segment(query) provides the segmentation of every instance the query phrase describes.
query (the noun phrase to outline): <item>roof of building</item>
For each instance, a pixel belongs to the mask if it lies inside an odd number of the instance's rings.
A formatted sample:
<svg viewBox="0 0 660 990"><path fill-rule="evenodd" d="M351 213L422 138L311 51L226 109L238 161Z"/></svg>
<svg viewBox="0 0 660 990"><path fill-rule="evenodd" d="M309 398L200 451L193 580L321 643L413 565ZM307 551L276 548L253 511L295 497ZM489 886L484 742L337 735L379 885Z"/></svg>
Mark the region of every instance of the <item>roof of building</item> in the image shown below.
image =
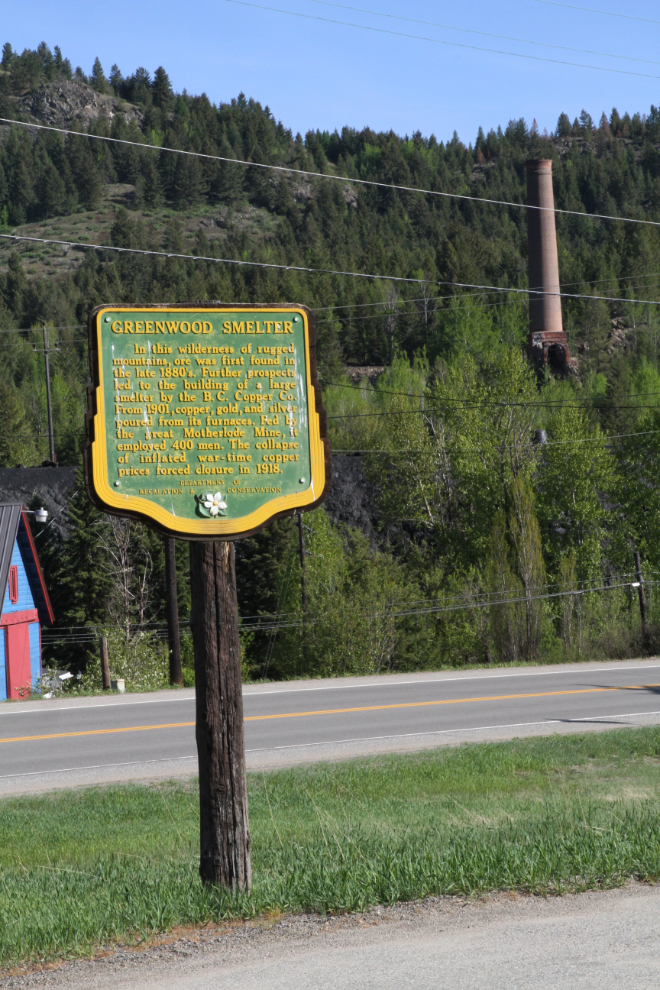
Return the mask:
<svg viewBox="0 0 660 990"><path fill-rule="evenodd" d="M22 503L32 510L43 505L49 512L49 533L66 539L68 533L68 523L66 510L76 490L76 481L79 468L73 467L54 467L0 468L0 503Z"/></svg>
<svg viewBox="0 0 660 990"><path fill-rule="evenodd" d="M0 503L0 615L4 606L4 600L12 557L14 544L17 540L22 553L28 578L41 624L52 625L54 622L54 615L41 569L28 518L22 503Z"/></svg>

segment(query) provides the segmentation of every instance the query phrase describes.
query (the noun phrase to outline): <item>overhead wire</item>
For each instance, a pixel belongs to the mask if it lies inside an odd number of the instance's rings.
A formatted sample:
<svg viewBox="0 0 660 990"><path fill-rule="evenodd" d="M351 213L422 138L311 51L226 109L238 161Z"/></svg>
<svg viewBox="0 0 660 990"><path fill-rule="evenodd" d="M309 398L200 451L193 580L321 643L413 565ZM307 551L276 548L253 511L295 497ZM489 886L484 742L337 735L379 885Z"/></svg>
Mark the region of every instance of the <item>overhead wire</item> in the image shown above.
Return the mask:
<svg viewBox="0 0 660 990"><path fill-rule="evenodd" d="M314 21L349 27L380 34L413 40L417 40L449 47L455 47L467 50L496 54L510 57L598 71L615 73L655 79L660 77L649 73L637 72L633 70L584 64L525 53L520 53L479 46L456 41L452 41L411 34L404 32L325 17L258 4L247 0L224 0L226 2L255 9L278 13Z"/></svg>
<svg viewBox="0 0 660 990"><path fill-rule="evenodd" d="M655 65L660 65L658 61L636 57L568 47L539 41L508 36L472 29L458 27L436 22L431 22L396 14L392 14L334 2L330 0L308 0L308 2L314 3L324 6L347 10L393 20L440 28L446 30L476 35L524 44L581 54L585 54Z"/></svg>
<svg viewBox="0 0 660 990"><path fill-rule="evenodd" d="M485 599L499 600L519 594L519 589L504 589L499 591L468 592L417 599L402 599L390 601L392 606L430 605L440 603L444 605L454 602L464 602L467 594L471 600ZM269 624L284 619L290 619L299 615L298 611L272 613L262 613L255 615L240 615L241 629L244 623L263 620ZM58 626L58 632L70 631L74 633L105 629L107 626L91 624L78 626ZM609 574L609 582L618 581L621 586L628 586L627 578L635 578L637 572L623 572ZM556 581L528 587L526 592L535 593L553 588L562 588L563 582ZM166 623L154 621L141 623L142 629L166 629ZM582 581L576 590L585 591L597 590ZM190 624L190 616L180 619L184 628ZM649 570L647 573L657 574L658 572ZM44 630L45 634L50 630Z"/></svg>
<svg viewBox="0 0 660 990"><path fill-rule="evenodd" d="M383 411L371 413L357 413L335 414L325 417L329 420L365 418L375 418L387 416L399 416L424 414L428 415L435 411L432 403L428 408ZM542 408L557 408L576 406L577 404L566 403L562 405L547 406L542 403L518 403L512 402L492 403L486 402L480 403L473 401L473 405L460 406L459 411L468 411L490 406ZM636 411L646 409L657 410L659 405L638 405L626 406L618 404L609 407L609 409L624 410L632 410ZM435 402L436 407L443 405L442 400Z"/></svg>
<svg viewBox="0 0 660 990"><path fill-rule="evenodd" d="M236 259L218 258L213 256L191 255L176 252L160 251L72 241L50 238L38 238L33 236L0 233L1 239L52 244L90 250L159 257L193 262L198 261L220 264L297 272L305 274L320 274L406 284L420 284L478 289L493 292L513 293L528 296L551 296L564 298L614 302L621 304L634 304L660 306L660 301L626 298L579 293L567 293L531 288L520 289L511 287L503 287L430 279L316 268L298 265L269 263Z"/></svg>
<svg viewBox="0 0 660 990"><path fill-rule="evenodd" d="M17 333L24 334L32 332L42 332L42 326L37 327L23 328L12 328L0 330L0 334ZM62 330L83 329L82 325L77 326L67 327L54 327L46 326L47 331L53 330L57 331Z"/></svg>
<svg viewBox="0 0 660 990"><path fill-rule="evenodd" d="M429 317L437 313L456 313L470 309L470 300L475 300L481 309L499 308L519 304L521 299L502 299L491 302L479 301L490 293L484 292L470 293L430 297L429 301L436 303L448 303L453 304L455 300L462 300L461 305L439 306L429 306ZM391 316L405 318L421 315L421 311L402 310L398 312L390 310L371 315L351 314L315 320L316 325L339 322L361 322L386 319ZM625 328L630 332L640 333L652 328L638 326L634 328ZM414 300L400 300L400 306ZM617 301L626 302L625 298L618 297ZM374 304L384 306L384 303ZM502 289L503 294L508 290Z"/></svg>
<svg viewBox="0 0 660 990"><path fill-rule="evenodd" d="M315 313L331 310L359 309L372 308L376 306L393 308L400 305L406 305L418 302L437 303L449 302L453 303L457 300L465 300L467 304L472 300L479 299L483 296L488 295L488 291L459 294L453 294L449 296L431 296L415 297L411 299L400 299L391 305L385 299L367 303L350 303L320 307L311 307L311 311ZM591 285L614 282L636 282L637 280L660 277L660 272L590 280L581 280L570 283L564 282L559 287L563 289L579 285ZM511 304L517 300L506 300L501 302L481 304L484 308ZM316 323L335 322L334 318L316 320ZM381 318L391 314L384 311L375 318ZM357 319L366 319L371 317L358 316ZM349 314L348 319L354 318Z"/></svg>
<svg viewBox="0 0 660 990"><path fill-rule="evenodd" d="M429 400L432 404L469 403L476 407L483 406L510 407L508 406L529 407L559 408L569 405L578 405L578 402L559 399L550 401L541 399L537 401L523 402L516 402L515 400L493 401L477 399L450 397L443 398L425 393L419 393L381 388L371 390L369 394L375 396L382 394L401 396L409 399L416 398ZM323 387L329 386L364 392L366 387L362 385L352 385L345 383L323 382ZM630 393L626 396L626 400L633 398L643 398L656 395L660 396L660 390L640 393ZM580 401L585 402L599 402L608 401L609 397L605 396L586 396ZM643 408L637 405L625 408ZM618 404L609 408L622 408Z"/></svg>
<svg viewBox="0 0 660 990"><path fill-rule="evenodd" d="M584 12L588 12L630 20L640 21L645 23L660 24L660 21L642 17L635 15L627 15L616 12L579 6L562 2L559 0L536 0L534 1L549 5L572 9Z"/></svg>
<svg viewBox="0 0 660 990"><path fill-rule="evenodd" d="M430 600L441 603L422 608L405 607L405 603L399 603L390 609L357 613L363 619L408 617L520 604L536 601L554 599L636 587L636 582L625 581L621 583L571 589L543 594L526 595L514 590L490 593L490 600L462 601L456 604L447 604L453 598ZM79 627L72 633L60 633L56 630L44 630L44 645L59 642L74 644L92 643L97 639L99 626ZM255 631L270 632L271 636L281 629L298 628L304 623L294 613L282 614L286 621L267 622L252 624L241 622L240 627L241 631ZM164 623L148 623L149 630L161 638L167 638L167 628ZM314 625L327 620L326 616L309 616L305 622ZM645 579L644 586L654 586L660 582ZM475 599L484 599L483 594L471 596ZM409 606L424 603L412 601ZM71 629L76 627L63 627Z"/></svg>
<svg viewBox="0 0 660 990"><path fill-rule="evenodd" d="M408 615L416 615L447 612L476 608L491 607L495 605L521 604L533 601L544 600L569 596L575 596L594 592L615 590L621 588L631 587L632 581L614 585L604 585L596 587L549 593L544 595L522 596L516 598L497 601L476 602L465 605L443 606L417 610L401 610L384 614L394 617L400 617ZM653 584L657 582L648 581L644 584Z"/></svg>
<svg viewBox="0 0 660 990"><path fill-rule="evenodd" d="M476 449L483 450L488 449L497 450L502 448L509 449L519 449L523 447L535 447L541 451L545 446L568 445L580 443L605 442L616 439L659 434L660 430L645 431L614 435L603 434L602 436L582 438L560 441L552 441L548 440L541 442L530 441L517 444L497 444L478 445ZM404 458L414 454L426 455L427 451L401 448L392 450L374 448L370 449L366 448L361 450L338 449L333 451L334 454L362 454L381 453L398 455ZM433 438L429 438L431 445Z"/></svg>
<svg viewBox="0 0 660 990"><path fill-rule="evenodd" d="M70 136L131 146L144 150L151 150L181 155L253 168L258 168L295 175L370 187L394 190L444 198L537 211L584 218L633 223L658 227L660 222L629 217L622 217L520 203L414 187L294 168L289 166L267 164L158 145L78 131L70 129L15 120L0 117L0 123L65 134ZM239 2L239 0L228 0L228 2Z"/></svg>

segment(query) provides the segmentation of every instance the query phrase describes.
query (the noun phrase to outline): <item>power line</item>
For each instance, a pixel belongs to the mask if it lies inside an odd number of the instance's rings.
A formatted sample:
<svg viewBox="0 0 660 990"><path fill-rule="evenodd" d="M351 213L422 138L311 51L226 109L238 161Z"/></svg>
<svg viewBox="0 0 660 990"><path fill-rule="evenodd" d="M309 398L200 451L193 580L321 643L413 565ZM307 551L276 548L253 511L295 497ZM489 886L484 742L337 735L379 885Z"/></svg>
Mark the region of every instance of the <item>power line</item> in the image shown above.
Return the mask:
<svg viewBox="0 0 660 990"><path fill-rule="evenodd" d="M587 8L580 6L559 2L559 0L535 0L538 2L547 4L585 12L591 12L608 16L654 24L660 24L660 21L632 15L627 15L614 12L591 8Z"/></svg>
<svg viewBox="0 0 660 990"><path fill-rule="evenodd" d="M587 594L593 592L615 590L620 588L633 587L631 582L618 584L556 592L543 595L525 596L497 601L477 602L468 604L445 607L437 607L420 610L399 611L384 614L394 617L446 612L461 610L468 608L474 608L491 607L495 605L521 604L529 602L569 596ZM656 583L648 581L644 584Z"/></svg>
<svg viewBox="0 0 660 990"><path fill-rule="evenodd" d="M392 608L384 611L359 613L360 619L397 618L411 616L418 616L518 604L526 604L530 602L561 598L635 587L635 582L623 582L623 583L572 589L540 595L525 595L522 590L491 593L502 595L518 595L518 597L501 597L495 600L479 601L469 601L454 605L439 605L420 609L412 608ZM98 638L98 631L103 627L88 627L96 631L87 633L83 632L58 635L56 631L44 631L44 645L60 642L75 644L92 643ZM240 628L245 631L261 631L274 633L282 629L299 628L303 621L292 618L295 613L289 613L292 617L291 621L255 624L241 624ZM160 638L167 638L166 626L160 624L150 631ZM328 620L327 616L307 618L308 623L315 625ZM657 581L645 580L645 586L657 585Z"/></svg>
<svg viewBox="0 0 660 990"><path fill-rule="evenodd" d="M254 3L247 0L224 0L233 4L287 15L320 22L355 28L362 30L413 40L420 40L445 46L456 47L480 52L497 54L517 58L538 61L560 65L635 76L656 79L660 76L628 70L577 63L534 55L501 50L422 36L371 26L287 10Z"/></svg>
<svg viewBox="0 0 660 990"><path fill-rule="evenodd" d="M614 302L621 304L634 304L660 306L660 301L601 296L586 294L555 292L532 288L522 289L408 277L314 268L302 266L259 262L170 252L66 241L60 239L31 237L26 235L0 234L0 238L17 241L24 241L72 247L88 250L102 251L196 261L313 274L324 274L337 276L369 279L377 281L444 286L449 286L487 291L539 296L554 296L564 298Z"/></svg>
<svg viewBox="0 0 660 990"><path fill-rule="evenodd" d="M371 390L368 394L375 396L382 394L401 396L409 399L414 398L425 399L443 404L452 402L476 404L475 407L486 405L507 407L512 406L562 408L568 405L578 405L578 403L559 399L553 401L543 400L536 402L517 402L513 401L497 402L491 402L482 400L453 398L441 398L428 393L415 393L381 388ZM323 382L323 387L330 386L363 392L366 386L350 385L345 383ZM660 395L660 390L641 393L630 393L625 399ZM586 396L581 402L597 402L609 399L605 396ZM608 408L644 408L639 406L623 407L616 405Z"/></svg>
<svg viewBox="0 0 660 990"><path fill-rule="evenodd" d="M448 403L435 399L428 408L383 411L371 413L350 413L327 416L328 420L381 417L388 416L398 416L428 414L435 412L435 406L441 406ZM561 405L550 405L541 403L526 403L504 402L499 403L479 402L473 400L464 400L450 399L449 402L463 401L467 403L471 402L475 404L458 407L458 411L469 411L491 406L503 407L542 408L560 409L564 407L575 407L576 404L568 403ZM628 410L639 411L643 409L658 410L658 405L646 406L641 405L626 406L617 404L609 406L609 410Z"/></svg>
<svg viewBox="0 0 660 990"><path fill-rule="evenodd" d="M610 278L588 280L584 279L571 283L561 283L561 289L578 285L592 285L605 283L631 281L660 277L660 272L656 273L639 274L628 276L614 276ZM410 299L399 299L394 305L405 305L416 302L441 302L448 298L453 301L461 298L472 299L488 293L468 293L464 295L454 295L450 297L434 296L417 297ZM351 303L321 307L313 307L312 312L320 312L329 310L352 309L359 309L377 306L385 307L389 305L385 299L368 303Z"/></svg>
<svg viewBox="0 0 660 990"><path fill-rule="evenodd" d="M378 302L366 304L356 304L355 308L370 306L379 306L383 308L382 312L374 315L348 314L314 321L318 324L342 320L359 320L386 319L392 316L399 316L406 317L416 315L408 311L397 312L396 307L425 301L430 304L450 302L457 300L465 300L464 305L451 307L452 311L466 308L470 300L475 300L479 302L482 297L488 295L488 292L473 292L446 296L431 296L397 300L396 304L389 304L384 300ZM510 305L521 300L504 300L499 302L487 303L480 303L483 309L497 306ZM433 307L429 306L431 313L438 312L442 309L445 312L451 311L449 307ZM350 305L335 308L340 309L350 309ZM324 307L325 311L334 307ZM322 310L313 309L312 312L318 312ZM418 316L421 311L417 311Z"/></svg>
<svg viewBox="0 0 660 990"><path fill-rule="evenodd" d="M299 613L291 612L262 613L257 615L240 616L241 629L249 628L245 623L253 623L252 628L268 629L280 620L295 619ZM455 602L465 602L466 593L428 598L391 601L392 606L430 605L439 603L446 605ZM43 630L44 636L66 633L76 635L88 633L95 637L108 626L102 623L77 626L59 627ZM496 604L503 599L505 604L508 596L519 594L519 590L504 589L499 591L468 592L470 599L475 600L486 598L495 599L487 604ZM141 631L164 631L168 628L165 623L153 621L141 623ZM531 594L553 588L562 588L562 582L552 582L532 587L525 589ZM618 586L629 586L624 579L636 577L636 572L623 572L610 575L610 579L615 579L620 582ZM601 589L585 586L574 590L588 592ZM184 628L189 626L191 616L181 619ZM119 630L124 630L121 625L110 627ZM261 626L253 625L260 620L264 620ZM658 573L653 570L646 573ZM404 521L417 521L410 519ZM649 581L644 583L657 583Z"/></svg>
<svg viewBox="0 0 660 990"><path fill-rule="evenodd" d="M39 440L44 439L48 439L48 433L43 433L41 434L37 433L35 434L8 434L4 435L0 434L0 438L5 439L35 439ZM74 432L58 432L53 435L59 437L72 436L84 436L87 434L83 431L76 431Z"/></svg>
<svg viewBox="0 0 660 990"><path fill-rule="evenodd" d="M450 305L429 305L429 318L437 313L448 314L468 310L472 299L482 309L499 307L520 304L520 299L506 299L495 302L481 302L482 298L490 293L485 291L443 296L431 296L425 297L427 302L435 304L449 303ZM340 321L347 322L381 320L391 317L409 318L422 315L420 310L415 311L403 310L398 312L391 309L374 315L350 314L316 320L316 325ZM422 301L424 297L420 299L407 300L403 299L397 301L397 306ZM379 306L384 307L388 305L384 300L377 303L363 305ZM642 327L626 328L632 332L642 332ZM459 305L452 305L456 300L465 300ZM660 283L653 284L641 287L652 288ZM588 282L578 283L571 284L594 284ZM350 308L349 305L337 308Z"/></svg>
<svg viewBox="0 0 660 990"><path fill-rule="evenodd" d="M315 313L329 310L333 310L357 308L364 308L376 306L388 306L386 299L374 302L366 303L357 303L334 305L323 307L317 307L312 310ZM435 299L439 297L418 297L412 299L398 300L397 303L406 304L416 302L424 301L424 299Z"/></svg>
<svg viewBox="0 0 660 990"><path fill-rule="evenodd" d="M552 588L561 588L563 583L555 582L527 588L527 595L520 599L521 589L504 589L499 591L470 592L431 598L391 601L391 609L399 608L399 612L361 613L365 618L386 615L422 614L481 606L485 607L518 603L522 601L537 600L555 597L634 587L626 578L636 577L636 573L630 572L610 575L619 582L602 586L583 586L548 594L529 594ZM274 631L299 625L296 612L277 612L251 616L240 616L240 625L242 630ZM85 626L60 627L43 630L44 639L51 641L94 641L107 625L90 624ZM141 625L141 633L152 632L160 636L166 636L166 624L157 622L148 622ZM654 586L660 582L648 579L643 583ZM412 610L412 606L424 605L432 607ZM184 629L190 623L188 618L183 620ZM409 519L402 521L420 522L421 520ZM313 622L323 621L318 616ZM454 602L462 603L453 607ZM653 575L659 572L649 571ZM123 627L113 626L117 630Z"/></svg>
<svg viewBox="0 0 660 990"><path fill-rule="evenodd" d="M532 442L517 444L495 444L481 445L477 449L481 450L488 449L497 450L503 447L507 449L519 449L523 447L535 447L541 450L547 446L597 442L605 442L616 439L659 434L660 430L651 430L647 431L615 435L606 435L561 441L546 441L542 444ZM404 449L391 450L374 448L361 450L347 450L341 449L332 451L336 454L362 454L381 453L405 457L411 454L424 454L428 451Z"/></svg>
<svg viewBox="0 0 660 990"><path fill-rule="evenodd" d="M310 2L322 5L371 15L379 17L440 28L446 30L476 35L558 50L644 63L654 65L660 65L660 62L641 58L589 50L579 49L509 36L505 36L477 30L464 28L397 15L336 3L329 0L308 0Z"/></svg>
<svg viewBox="0 0 660 990"><path fill-rule="evenodd" d="M605 279L583 280L572 283L561 283L565 286L570 286L584 284L597 284L605 282L622 281L627 281L650 278L660 276L660 272L656 273L639 274L619 277L615 276Z"/></svg>
<svg viewBox="0 0 660 990"><path fill-rule="evenodd" d="M357 185L414 193L443 198L454 199L486 204L541 211L584 218L636 223L655 227L660 226L660 222L627 217L621 217L570 210L537 206L530 204L496 200L483 197L445 192L357 178L243 160L144 143L83 132L0 117L0 123L65 134L76 137L102 141L135 147L144 150L152 150L176 154L249 167L258 168L300 176L305 176ZM241 0L228 0L228 2L241 2Z"/></svg>
<svg viewBox="0 0 660 990"><path fill-rule="evenodd" d="M26 334L32 332L41 331L42 327L41 326L37 328L32 327L30 328L13 328L0 330L0 333L4 334L11 333L17 333ZM83 325L77 325L79 326L65 327L53 327L47 326L46 330L61 330L80 329L84 329ZM82 338L73 338L76 339L84 339Z"/></svg>

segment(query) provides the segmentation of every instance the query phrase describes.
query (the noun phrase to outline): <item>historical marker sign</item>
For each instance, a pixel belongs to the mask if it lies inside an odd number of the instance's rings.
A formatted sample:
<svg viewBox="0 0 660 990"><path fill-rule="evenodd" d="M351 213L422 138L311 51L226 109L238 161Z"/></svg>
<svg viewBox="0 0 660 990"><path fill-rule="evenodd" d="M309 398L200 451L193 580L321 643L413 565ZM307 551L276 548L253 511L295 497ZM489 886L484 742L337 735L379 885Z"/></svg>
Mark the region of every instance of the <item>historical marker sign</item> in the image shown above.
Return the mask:
<svg viewBox="0 0 660 990"><path fill-rule="evenodd" d="M87 419L86 478L91 497L106 512L143 519L166 534L193 540L232 539L253 532L278 516L314 507L322 501L329 482L330 457L316 369L313 319L305 306L225 306L204 303L133 308L102 306L93 311L89 322L90 356L93 380Z"/></svg>

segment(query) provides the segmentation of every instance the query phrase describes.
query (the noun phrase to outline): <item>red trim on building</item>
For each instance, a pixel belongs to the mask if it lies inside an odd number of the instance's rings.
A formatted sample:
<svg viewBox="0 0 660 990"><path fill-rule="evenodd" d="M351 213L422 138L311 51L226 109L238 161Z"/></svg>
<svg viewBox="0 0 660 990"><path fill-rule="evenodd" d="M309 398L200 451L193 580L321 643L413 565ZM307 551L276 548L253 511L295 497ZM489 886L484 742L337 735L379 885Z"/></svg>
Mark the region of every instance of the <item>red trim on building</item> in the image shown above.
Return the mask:
<svg viewBox="0 0 660 990"><path fill-rule="evenodd" d="M25 610L3 614L0 618L0 627L22 623L30 623L39 621L38 610L36 609Z"/></svg>
<svg viewBox="0 0 660 990"><path fill-rule="evenodd" d="M11 565L9 569L8 582L8 590L10 602L14 604L18 602L19 593L18 584L18 569L17 565Z"/></svg>
<svg viewBox="0 0 660 990"><path fill-rule="evenodd" d="M27 514L23 509L22 511L22 518L27 534L37 572L41 586L51 625L54 625L54 614L46 586L40 564L36 548L32 534Z"/></svg>

